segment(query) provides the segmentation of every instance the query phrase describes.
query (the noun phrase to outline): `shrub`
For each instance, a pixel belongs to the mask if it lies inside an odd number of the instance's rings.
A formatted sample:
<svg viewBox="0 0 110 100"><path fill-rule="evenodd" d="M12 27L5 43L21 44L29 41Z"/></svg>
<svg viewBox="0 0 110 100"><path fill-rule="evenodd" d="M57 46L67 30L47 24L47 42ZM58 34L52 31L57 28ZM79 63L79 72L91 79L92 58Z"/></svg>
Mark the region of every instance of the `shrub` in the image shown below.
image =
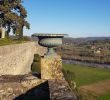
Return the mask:
<svg viewBox="0 0 110 100"><path fill-rule="evenodd" d="M31 68L32 72L38 72L40 75L41 71L41 59L40 55L36 54L34 56L33 64L32 62Z"/></svg>
<svg viewBox="0 0 110 100"><path fill-rule="evenodd" d="M65 79L68 83L72 90L74 91L76 87L76 83L72 80L75 80L75 76L74 72L68 71L70 70L65 70L63 69L62 71L64 75Z"/></svg>

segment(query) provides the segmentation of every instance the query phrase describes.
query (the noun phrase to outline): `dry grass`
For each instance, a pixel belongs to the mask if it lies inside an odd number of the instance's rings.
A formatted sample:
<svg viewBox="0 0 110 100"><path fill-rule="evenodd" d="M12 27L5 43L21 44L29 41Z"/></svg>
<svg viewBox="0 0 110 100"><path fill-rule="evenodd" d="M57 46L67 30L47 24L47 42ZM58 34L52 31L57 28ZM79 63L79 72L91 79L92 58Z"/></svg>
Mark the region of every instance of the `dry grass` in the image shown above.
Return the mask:
<svg viewBox="0 0 110 100"><path fill-rule="evenodd" d="M103 81L96 83L88 85L82 86L81 85L80 89L89 91L93 92L98 95L101 95L107 92L108 91L110 91L110 80L106 80L104 81Z"/></svg>

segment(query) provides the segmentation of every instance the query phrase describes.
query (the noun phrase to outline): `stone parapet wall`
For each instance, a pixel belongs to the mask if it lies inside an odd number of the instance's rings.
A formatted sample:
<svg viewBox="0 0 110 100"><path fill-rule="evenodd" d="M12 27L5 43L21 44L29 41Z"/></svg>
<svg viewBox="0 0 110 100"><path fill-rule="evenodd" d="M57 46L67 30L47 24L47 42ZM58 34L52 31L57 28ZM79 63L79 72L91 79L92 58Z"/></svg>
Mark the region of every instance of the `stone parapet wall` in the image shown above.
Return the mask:
<svg viewBox="0 0 110 100"><path fill-rule="evenodd" d="M0 46L0 75L11 75L9 74L14 75L26 74L29 73L31 70L31 65L33 61L34 54L37 54L35 53L42 55L46 52L46 49L38 45L36 41L36 43L34 42L28 42L26 43L16 44L4 46Z"/></svg>
<svg viewBox="0 0 110 100"><path fill-rule="evenodd" d="M45 80L41 80L36 77L31 75L32 74L28 74L24 75L14 75L14 76L12 75L0 76L0 100L36 100L36 99L26 99L30 97L32 98L30 95L34 96L35 98L34 94L35 90L37 90L37 86L43 83L44 81L45 83ZM31 92L30 94L27 92ZM38 98L37 100L40 100ZM35 89L33 89L34 87Z"/></svg>
<svg viewBox="0 0 110 100"><path fill-rule="evenodd" d="M5 46L1 46L0 49L0 100L77 100L77 96L76 95L70 88L68 84L65 80L62 71L62 61L60 56L56 55L46 55L43 57L41 57L41 79L39 79L38 74L39 73L28 73L30 72L32 61L33 63L34 54L44 55L46 53L47 49L42 47L38 45L38 43L33 42L29 42L27 43L17 44Z"/></svg>
<svg viewBox="0 0 110 100"><path fill-rule="evenodd" d="M0 100L77 100L77 98L74 92L72 92L67 82L63 80L43 80L39 79L36 77L30 74L26 74L28 75L16 75L0 76Z"/></svg>

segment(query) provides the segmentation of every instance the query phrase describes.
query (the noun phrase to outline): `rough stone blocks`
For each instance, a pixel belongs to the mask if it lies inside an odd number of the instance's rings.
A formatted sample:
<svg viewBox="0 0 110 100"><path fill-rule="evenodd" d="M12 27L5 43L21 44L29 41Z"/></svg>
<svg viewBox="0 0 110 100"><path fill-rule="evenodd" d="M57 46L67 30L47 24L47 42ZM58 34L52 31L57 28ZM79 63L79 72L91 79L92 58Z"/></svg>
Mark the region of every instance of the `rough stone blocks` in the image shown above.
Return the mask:
<svg viewBox="0 0 110 100"><path fill-rule="evenodd" d="M44 79L62 79L60 80L64 79L62 71L62 61L60 56L58 55L48 55L41 58L41 78Z"/></svg>

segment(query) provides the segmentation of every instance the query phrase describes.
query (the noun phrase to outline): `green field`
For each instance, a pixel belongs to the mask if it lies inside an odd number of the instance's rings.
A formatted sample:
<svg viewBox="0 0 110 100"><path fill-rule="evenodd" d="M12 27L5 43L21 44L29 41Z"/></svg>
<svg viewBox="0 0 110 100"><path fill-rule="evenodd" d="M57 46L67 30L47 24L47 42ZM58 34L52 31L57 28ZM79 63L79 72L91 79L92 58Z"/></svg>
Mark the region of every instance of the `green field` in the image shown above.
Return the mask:
<svg viewBox="0 0 110 100"><path fill-rule="evenodd" d="M81 86L86 85L93 83L95 83L102 80L110 79L110 69L93 68L79 65L74 65L70 64L72 65L68 64L63 64L63 68L66 70L68 70L72 72L74 72L75 76L75 81L77 82L77 86Z"/></svg>
<svg viewBox="0 0 110 100"><path fill-rule="evenodd" d="M26 37L24 37L21 39L12 39L8 38L0 39L0 46L8 45L13 44L26 43L24 42L30 41L28 37L24 36Z"/></svg>
<svg viewBox="0 0 110 100"><path fill-rule="evenodd" d="M97 68L93 68L79 65L65 64L63 64L63 68L65 71L69 71L68 70L73 73L73 77L75 78L71 78L72 80L76 82L78 87L94 83L98 83L97 82L110 79L110 69L105 69ZM101 95L96 96L99 98L96 100L110 100L110 91L108 91L108 92Z"/></svg>
<svg viewBox="0 0 110 100"><path fill-rule="evenodd" d="M100 96L99 95L99 100L110 100L110 91L106 93Z"/></svg>

